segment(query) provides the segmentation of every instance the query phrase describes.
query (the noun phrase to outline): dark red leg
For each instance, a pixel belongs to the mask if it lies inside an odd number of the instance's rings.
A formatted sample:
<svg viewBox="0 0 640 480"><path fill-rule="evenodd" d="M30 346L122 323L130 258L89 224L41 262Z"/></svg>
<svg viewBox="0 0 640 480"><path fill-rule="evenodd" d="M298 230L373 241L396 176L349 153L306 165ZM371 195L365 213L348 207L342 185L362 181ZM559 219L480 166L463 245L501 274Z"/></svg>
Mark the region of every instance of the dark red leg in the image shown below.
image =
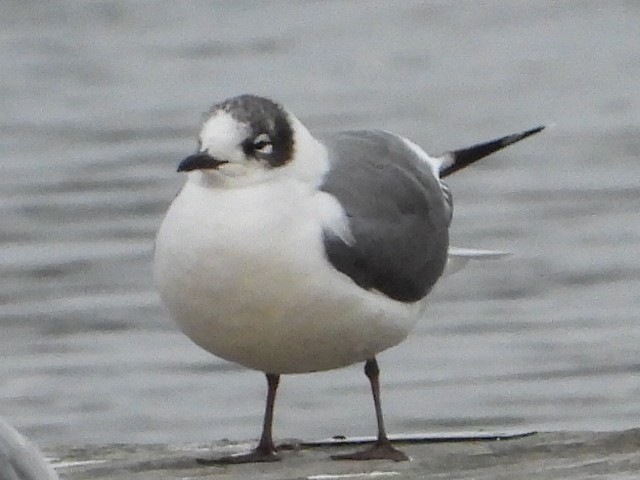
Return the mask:
<svg viewBox="0 0 640 480"><path fill-rule="evenodd" d="M397 461L405 461L409 459L404 453L394 448L387 436L384 424L380 398L379 369L376 359L374 358L366 361L364 371L370 382L375 406L378 429L378 438L374 445L364 450L348 454L334 455L331 458L335 460L366 460L383 459Z"/></svg>
<svg viewBox="0 0 640 480"><path fill-rule="evenodd" d="M214 465L235 464L265 462L279 461L280 459L276 453L276 449L272 437L273 412L277 388L279 383L279 375L267 373L268 391L262 432L260 440L256 448L252 451L246 454L233 455L216 459L198 459L197 462L203 465Z"/></svg>

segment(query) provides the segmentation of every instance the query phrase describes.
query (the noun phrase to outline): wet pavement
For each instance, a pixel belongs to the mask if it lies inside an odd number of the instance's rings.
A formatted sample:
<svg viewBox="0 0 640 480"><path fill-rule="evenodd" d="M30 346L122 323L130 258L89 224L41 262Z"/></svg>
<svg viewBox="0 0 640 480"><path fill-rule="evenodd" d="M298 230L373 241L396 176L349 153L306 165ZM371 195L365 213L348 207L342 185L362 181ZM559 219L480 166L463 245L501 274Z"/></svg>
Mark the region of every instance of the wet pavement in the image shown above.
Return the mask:
<svg viewBox="0 0 640 480"><path fill-rule="evenodd" d="M368 462L332 461L328 459L330 454L349 449L355 449L353 445L339 447L296 445L283 452L281 461L276 463L221 466L200 466L195 459L215 455L225 455L246 448L245 444L217 444L209 447L190 445L119 445L73 449L59 448L52 452L54 462L63 479L73 480L96 479L122 480L171 479L294 479L317 480L366 479L457 479L461 478L486 479L523 479L538 478L552 480L599 478L617 480L637 478L640 467L640 433L637 429L622 432L596 433L583 432L541 433L499 439L444 442L412 442L399 445L411 458L409 462L372 461Z"/></svg>

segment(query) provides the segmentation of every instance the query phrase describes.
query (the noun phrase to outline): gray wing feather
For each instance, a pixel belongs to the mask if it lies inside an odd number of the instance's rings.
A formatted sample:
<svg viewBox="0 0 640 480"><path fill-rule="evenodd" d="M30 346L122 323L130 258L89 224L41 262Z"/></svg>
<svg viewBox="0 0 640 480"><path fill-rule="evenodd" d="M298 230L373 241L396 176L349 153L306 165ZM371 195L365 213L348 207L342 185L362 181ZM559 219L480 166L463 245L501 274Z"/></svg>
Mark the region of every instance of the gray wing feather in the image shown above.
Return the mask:
<svg viewBox="0 0 640 480"><path fill-rule="evenodd" d="M448 243L448 229L451 218L451 210L438 182L428 165L413 152L399 137L382 131L354 131L338 133L321 138L328 150L331 166L320 189L338 198L346 213L355 244L349 245L329 232L325 232L324 242L328 259L336 269L347 275L362 288L376 290L397 301L412 302L422 299L428 293L442 273L446 264Z"/></svg>

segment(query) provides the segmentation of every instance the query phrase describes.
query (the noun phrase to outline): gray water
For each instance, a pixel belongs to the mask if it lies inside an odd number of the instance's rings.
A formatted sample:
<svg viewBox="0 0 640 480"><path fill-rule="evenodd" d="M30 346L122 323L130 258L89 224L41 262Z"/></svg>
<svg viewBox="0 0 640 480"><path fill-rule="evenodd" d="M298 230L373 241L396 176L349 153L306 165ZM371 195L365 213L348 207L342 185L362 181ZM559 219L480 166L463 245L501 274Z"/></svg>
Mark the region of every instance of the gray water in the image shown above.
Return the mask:
<svg viewBox="0 0 640 480"><path fill-rule="evenodd" d="M405 343L380 355L386 418L390 432L533 429L621 429L640 423L640 26L639 1L332 2L150 1L4 1L0 7L0 359L0 414L38 443L179 442L256 438L261 420L265 385L262 376L208 355L178 332L153 290L150 271L154 233L183 178L174 172L178 161L193 151L201 116L213 102L244 92L264 93L282 102L313 129L377 127L407 135L433 154L547 123L552 128L448 179L456 200L452 238L454 245L512 251L511 259L472 265L436 286L427 316ZM283 378L277 406L275 433L278 438L371 434L376 430L368 386L359 365L338 371Z"/></svg>

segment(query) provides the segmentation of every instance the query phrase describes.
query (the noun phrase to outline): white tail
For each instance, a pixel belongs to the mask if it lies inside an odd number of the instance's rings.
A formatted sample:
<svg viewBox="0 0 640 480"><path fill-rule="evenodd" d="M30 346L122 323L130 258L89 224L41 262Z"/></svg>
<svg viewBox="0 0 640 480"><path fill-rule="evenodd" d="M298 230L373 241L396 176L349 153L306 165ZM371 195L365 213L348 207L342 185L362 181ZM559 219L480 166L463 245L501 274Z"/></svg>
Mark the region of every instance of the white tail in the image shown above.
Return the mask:
<svg viewBox="0 0 640 480"><path fill-rule="evenodd" d="M510 252L486 250L482 250L466 248L450 247L448 253L447 263L444 271L443 276L449 275L457 272L464 268L470 260L493 260L505 257L511 255Z"/></svg>

